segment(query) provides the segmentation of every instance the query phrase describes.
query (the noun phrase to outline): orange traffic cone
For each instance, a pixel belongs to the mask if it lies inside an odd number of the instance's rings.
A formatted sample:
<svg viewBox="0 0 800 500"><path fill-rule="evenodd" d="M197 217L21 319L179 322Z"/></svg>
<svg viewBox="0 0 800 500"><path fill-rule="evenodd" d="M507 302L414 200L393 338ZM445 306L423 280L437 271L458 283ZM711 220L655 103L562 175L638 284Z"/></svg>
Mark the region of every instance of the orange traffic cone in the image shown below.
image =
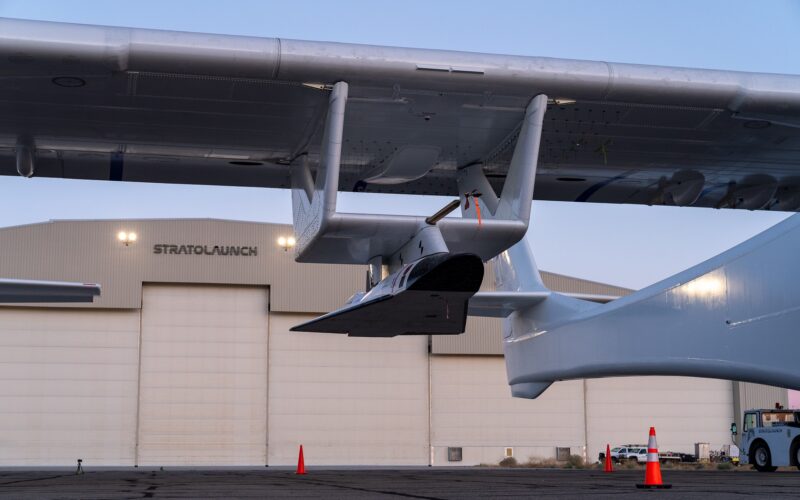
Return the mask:
<svg viewBox="0 0 800 500"><path fill-rule="evenodd" d="M671 484L667 484L663 483L660 468L659 458L657 446L655 429L651 426L649 433L649 437L647 453L647 459L645 480L644 484L636 484L637 488L651 488L664 489L671 488Z"/></svg>
<svg viewBox="0 0 800 500"><path fill-rule="evenodd" d="M302 475L306 474L305 470L304 461L303 447L304 446L300 445L299 452L299 456L298 463L296 471L296 474L301 475Z"/></svg>
<svg viewBox="0 0 800 500"><path fill-rule="evenodd" d="M610 446L608 443L605 455L605 457L604 472L608 473L613 472L613 467L610 452Z"/></svg>

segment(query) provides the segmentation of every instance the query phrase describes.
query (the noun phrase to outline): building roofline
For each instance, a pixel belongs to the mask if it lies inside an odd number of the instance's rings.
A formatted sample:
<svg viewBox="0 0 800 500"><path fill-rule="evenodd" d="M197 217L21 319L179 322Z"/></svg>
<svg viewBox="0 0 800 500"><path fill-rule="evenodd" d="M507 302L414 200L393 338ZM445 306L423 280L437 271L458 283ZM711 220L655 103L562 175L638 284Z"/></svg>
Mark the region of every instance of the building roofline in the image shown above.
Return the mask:
<svg viewBox="0 0 800 500"><path fill-rule="evenodd" d="M10 226L0 227L0 232L10 230L15 230L62 223L90 223L113 222L127 223L132 222L146 223L151 222L214 222L255 224L263 226L274 226L291 227L291 224L274 222L216 218L205 217L193 218L185 218L168 217L164 218L112 218L104 219L100 218L96 219L52 219L45 221ZM540 272L555 276L578 280L590 284L607 287L612 287L631 292L635 291L634 290L618 285L591 280L575 276L542 270Z"/></svg>
<svg viewBox="0 0 800 500"><path fill-rule="evenodd" d="M600 286L613 287L628 291L629 292L633 292L636 290L622 286L609 283L606 283L588 279L582 278L576 276L563 274L544 270L540 270L541 273L545 273L550 275L559 276L567 278L579 280L586 283L593 284Z"/></svg>
<svg viewBox="0 0 800 500"><path fill-rule="evenodd" d="M111 218L105 219L101 218L95 219L51 219L43 221L14 225L0 227L0 231L11 229L15 229L22 228L67 222L91 223L100 222L150 222L173 221L183 221L187 222L194 221L206 221L221 222L244 223L279 226L291 226L291 223L284 223L276 222L229 219L204 217L192 218L167 217L163 218Z"/></svg>

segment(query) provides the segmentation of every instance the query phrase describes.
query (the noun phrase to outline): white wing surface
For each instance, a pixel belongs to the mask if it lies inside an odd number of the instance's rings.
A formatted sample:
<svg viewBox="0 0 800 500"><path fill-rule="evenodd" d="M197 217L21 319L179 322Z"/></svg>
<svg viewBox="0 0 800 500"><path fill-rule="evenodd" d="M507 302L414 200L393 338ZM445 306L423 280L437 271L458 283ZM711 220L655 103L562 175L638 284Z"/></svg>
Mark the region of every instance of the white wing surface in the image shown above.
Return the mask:
<svg viewBox="0 0 800 500"><path fill-rule="evenodd" d="M153 182L290 187L289 164L306 155L313 171L318 163L330 88L340 80L350 84L341 155L340 190L457 195L456 170L478 163L500 193L527 102L540 93L550 97L540 148L536 198L552 200L704 206L795 211L800 205L800 76L764 74L585 61L161 31L0 19L0 174Z"/></svg>

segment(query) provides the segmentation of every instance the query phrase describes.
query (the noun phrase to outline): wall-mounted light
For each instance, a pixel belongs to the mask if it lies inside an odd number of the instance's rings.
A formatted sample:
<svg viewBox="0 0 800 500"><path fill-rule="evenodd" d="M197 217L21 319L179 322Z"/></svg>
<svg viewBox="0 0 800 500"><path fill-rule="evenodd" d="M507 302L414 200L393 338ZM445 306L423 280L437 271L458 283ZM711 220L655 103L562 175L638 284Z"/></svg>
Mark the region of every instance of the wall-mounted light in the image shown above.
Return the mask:
<svg viewBox="0 0 800 500"><path fill-rule="evenodd" d="M117 233L117 238L120 242L126 246L136 242L139 236L134 232L121 231Z"/></svg>
<svg viewBox="0 0 800 500"><path fill-rule="evenodd" d="M282 236L277 239L277 244L286 251L290 248L294 247L296 243L296 239L292 236L286 237Z"/></svg>

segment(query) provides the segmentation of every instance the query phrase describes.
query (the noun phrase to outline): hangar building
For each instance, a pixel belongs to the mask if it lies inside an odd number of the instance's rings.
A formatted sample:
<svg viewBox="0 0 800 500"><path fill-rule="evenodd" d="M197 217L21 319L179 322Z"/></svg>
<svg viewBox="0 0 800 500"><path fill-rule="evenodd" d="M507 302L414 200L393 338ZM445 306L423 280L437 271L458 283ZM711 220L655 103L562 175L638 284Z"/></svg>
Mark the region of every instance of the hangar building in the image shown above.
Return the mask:
<svg viewBox="0 0 800 500"><path fill-rule="evenodd" d="M296 463L298 445L304 445L307 464L430 465L468 465L497 462L509 454L524 462L530 457L555 458L558 447L594 460L606 444L645 443L649 426L656 425L661 449L692 452L695 442L709 442L712 450L730 442L729 425L743 408L786 403L788 391L720 380L667 377L640 377L557 382L537 401L510 398L501 350L499 319L471 318L465 335L445 337L411 336L388 339L351 338L333 334L289 333L290 327L338 307L365 282L363 267L299 264L274 242L291 231L290 226L215 220L108 220L100 221L59 221L0 229L0 277L101 283L103 295L90 304L0 306L0 465L73 465L78 457L87 465L285 465ZM544 272L545 282L554 290L622 296L630 290ZM119 230L136 232L138 240L126 246L115 238Z"/></svg>

